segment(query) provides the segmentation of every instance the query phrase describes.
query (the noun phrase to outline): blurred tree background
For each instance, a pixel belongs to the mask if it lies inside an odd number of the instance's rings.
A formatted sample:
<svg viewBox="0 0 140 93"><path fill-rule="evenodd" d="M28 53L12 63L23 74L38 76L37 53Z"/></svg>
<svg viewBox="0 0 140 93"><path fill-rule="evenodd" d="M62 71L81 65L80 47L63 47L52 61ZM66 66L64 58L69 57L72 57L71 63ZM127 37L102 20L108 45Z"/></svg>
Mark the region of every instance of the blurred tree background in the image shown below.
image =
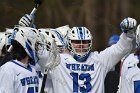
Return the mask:
<svg viewBox="0 0 140 93"><path fill-rule="evenodd" d="M92 32L93 36L93 49L98 51L102 50L107 47L107 43L110 36L114 34L118 34L122 33L119 27L120 22L126 17L131 17L135 18L138 22L139 24L140 17L139 8L140 0L44 0L42 4L37 11L36 15L35 24L36 24L38 28L46 28L50 27L53 28L68 24L71 26L69 27L78 26L85 26ZM15 26L14 25L18 24L18 20L26 13L30 13L34 6L34 0L0 0L0 32L5 31L5 28L12 28Z"/></svg>

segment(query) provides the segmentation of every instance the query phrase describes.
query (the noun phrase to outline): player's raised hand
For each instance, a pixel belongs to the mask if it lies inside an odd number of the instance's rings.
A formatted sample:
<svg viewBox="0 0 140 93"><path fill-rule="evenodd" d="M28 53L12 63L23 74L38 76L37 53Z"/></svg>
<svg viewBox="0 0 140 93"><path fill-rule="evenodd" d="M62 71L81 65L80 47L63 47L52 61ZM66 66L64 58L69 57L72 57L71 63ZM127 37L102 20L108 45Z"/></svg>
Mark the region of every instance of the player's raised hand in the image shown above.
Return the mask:
<svg viewBox="0 0 140 93"><path fill-rule="evenodd" d="M129 18L125 18L121 23L120 26L123 32L127 33L127 31L132 29L136 28L137 22L134 18L133 18L127 17Z"/></svg>
<svg viewBox="0 0 140 93"><path fill-rule="evenodd" d="M137 22L134 18L127 17L129 18L125 18L120 24L121 30L125 33L126 33L128 37L132 38L135 37L135 34Z"/></svg>
<svg viewBox="0 0 140 93"><path fill-rule="evenodd" d="M19 24L20 26L31 27L33 23L33 21L32 16L28 14L26 14L19 20Z"/></svg>

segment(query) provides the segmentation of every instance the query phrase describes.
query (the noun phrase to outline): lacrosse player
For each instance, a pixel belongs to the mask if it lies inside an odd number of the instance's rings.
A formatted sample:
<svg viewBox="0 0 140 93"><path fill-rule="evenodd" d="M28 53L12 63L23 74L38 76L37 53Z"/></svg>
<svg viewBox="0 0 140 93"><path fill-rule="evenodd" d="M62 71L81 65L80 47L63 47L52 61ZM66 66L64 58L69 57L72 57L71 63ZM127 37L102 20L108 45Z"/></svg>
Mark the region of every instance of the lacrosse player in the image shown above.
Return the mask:
<svg viewBox="0 0 140 93"><path fill-rule="evenodd" d="M121 77L120 75L121 79L120 77L119 89L117 93L140 93L140 61L139 63L140 59L140 55L139 53L140 49L139 51L140 45L140 25L138 25L136 31L136 39L137 45L138 45L136 50L135 53L132 53L127 57L123 60L121 71Z"/></svg>
<svg viewBox="0 0 140 93"><path fill-rule="evenodd" d="M59 64L59 59L60 61L59 57L60 59L56 44L56 42L54 42L54 38L53 38L51 33L48 35L45 34L41 32L40 35L43 39L45 43L45 48L42 53L43 54L39 56L39 62L35 65L33 66L39 74L40 78L39 79L39 92L42 92L41 87L42 89L42 83L44 75L45 75L49 72L48 71L54 68ZM33 25L33 20L31 15L26 14L19 20L19 24L20 26L29 27L35 27L34 23Z"/></svg>
<svg viewBox="0 0 140 93"><path fill-rule="evenodd" d="M100 52L94 51L96 52L91 52L92 44L92 36L89 30L85 27L73 27L69 32L68 30L67 39L67 47L70 53L62 54L60 54L61 59L60 63L57 67L47 74L51 75L50 76L52 80L53 88L53 92L56 93L104 93L104 80L107 73L113 67L120 61L123 57L124 56L132 50L135 45L133 45L133 42L135 38L135 32L134 28L136 27L136 20L132 18L125 18L121 23L121 28L123 29L123 33L121 34L120 39L117 43L106 49Z"/></svg>
<svg viewBox="0 0 140 93"><path fill-rule="evenodd" d="M0 87L0 93L38 93L38 91L39 79L35 69L30 66L32 65L28 64L32 61L33 62L37 62L38 58L38 52L40 48L38 48L42 42L41 41L39 34L39 33L36 29L28 27L18 27L17 29L16 27L17 34L16 32L15 37L11 42L11 43L13 47L11 51L13 60L10 61L5 63L5 64L0 67L0 82L1 80Z"/></svg>
<svg viewBox="0 0 140 93"><path fill-rule="evenodd" d="M54 93L66 93L64 92L70 93L74 92L75 93L82 93L84 92L89 93L87 92L94 93L104 93L104 79L106 75L106 74L123 56L132 49L132 42L135 37L136 36L132 34L136 33L132 30L129 30L136 26L136 20L131 18L127 18L126 20L125 18L121 24L121 27L127 29L127 33L124 32L120 37L120 39L117 44L114 45L110 47L99 53L97 52L89 52L91 51L92 43L92 35L91 35L89 30L85 27L73 27L72 30L69 31L67 35L68 39L68 45L67 45L70 52L70 54L61 54L61 60L60 65L59 65L54 69L50 75L52 79L53 85L53 89ZM131 35L130 33L129 31L131 31ZM128 20L128 22L125 21ZM130 22L129 23L129 24L126 23Z"/></svg>
<svg viewBox="0 0 140 93"><path fill-rule="evenodd" d="M56 44L57 50L58 48L59 53L66 53L66 47L65 40L67 32L70 28L68 27L70 26L65 25L67 26L63 26L56 29L48 28L44 28L38 29L40 33L44 35L46 39L44 40L52 42L52 40L54 40ZM53 89L52 91L53 88L52 81L49 75L48 76L46 80L46 84L45 89L44 88L45 93L53 93ZM50 38L47 38L48 37Z"/></svg>

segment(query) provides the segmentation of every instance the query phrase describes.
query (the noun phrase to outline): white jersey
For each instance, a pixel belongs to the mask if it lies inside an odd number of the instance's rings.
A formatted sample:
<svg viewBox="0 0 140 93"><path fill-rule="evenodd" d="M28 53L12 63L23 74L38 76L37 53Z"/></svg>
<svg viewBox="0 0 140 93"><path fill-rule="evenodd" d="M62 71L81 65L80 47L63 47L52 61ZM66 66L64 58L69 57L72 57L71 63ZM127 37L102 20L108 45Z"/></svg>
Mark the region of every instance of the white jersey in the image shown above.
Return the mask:
<svg viewBox="0 0 140 93"><path fill-rule="evenodd" d="M45 90L44 88L45 93L55 93L53 91L53 87L52 80L48 74L46 81Z"/></svg>
<svg viewBox="0 0 140 93"><path fill-rule="evenodd" d="M38 91L39 79L37 74L34 68L32 68L29 64L28 66L16 60L11 60L13 61L10 61L6 63L2 66L0 68L0 93L38 93Z"/></svg>
<svg viewBox="0 0 140 93"><path fill-rule="evenodd" d="M39 84L38 93L40 93L42 85L43 77L44 76L43 72L44 72L43 68L41 68L41 66L37 63L35 66L31 65L36 71L37 74L39 78Z"/></svg>
<svg viewBox="0 0 140 93"><path fill-rule="evenodd" d="M122 67L121 74L121 78L120 82L121 81L119 85L119 88L118 93L140 93L140 68L137 67L138 61L139 63L138 57L133 54L130 54L124 61Z"/></svg>
<svg viewBox="0 0 140 93"><path fill-rule="evenodd" d="M120 61L122 57L126 55L132 48L132 40L126 37L124 33L123 35L121 35L120 39L117 44L113 45L105 50L100 52L101 53L95 52L90 54L86 62L77 62L71 55L67 54L61 54L61 60L60 64L49 73L51 77L53 84L53 89L54 93L104 93L104 80L106 75L108 71Z"/></svg>

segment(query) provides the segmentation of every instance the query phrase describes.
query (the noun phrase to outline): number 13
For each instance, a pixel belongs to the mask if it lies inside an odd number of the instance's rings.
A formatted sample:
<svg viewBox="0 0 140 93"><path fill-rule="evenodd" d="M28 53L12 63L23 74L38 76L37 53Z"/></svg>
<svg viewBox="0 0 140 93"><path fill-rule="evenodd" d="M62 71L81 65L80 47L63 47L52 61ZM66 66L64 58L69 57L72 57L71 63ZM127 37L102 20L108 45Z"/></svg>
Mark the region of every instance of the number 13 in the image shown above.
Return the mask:
<svg viewBox="0 0 140 93"><path fill-rule="evenodd" d="M88 73L80 74L78 77L78 73L70 73L70 74L73 78L73 92L78 92L78 78L80 80L84 80L85 79L86 80L83 85L87 86L85 87L83 86L82 88L80 85L80 92L90 92L90 91L92 87L90 82L91 80L90 74Z"/></svg>

